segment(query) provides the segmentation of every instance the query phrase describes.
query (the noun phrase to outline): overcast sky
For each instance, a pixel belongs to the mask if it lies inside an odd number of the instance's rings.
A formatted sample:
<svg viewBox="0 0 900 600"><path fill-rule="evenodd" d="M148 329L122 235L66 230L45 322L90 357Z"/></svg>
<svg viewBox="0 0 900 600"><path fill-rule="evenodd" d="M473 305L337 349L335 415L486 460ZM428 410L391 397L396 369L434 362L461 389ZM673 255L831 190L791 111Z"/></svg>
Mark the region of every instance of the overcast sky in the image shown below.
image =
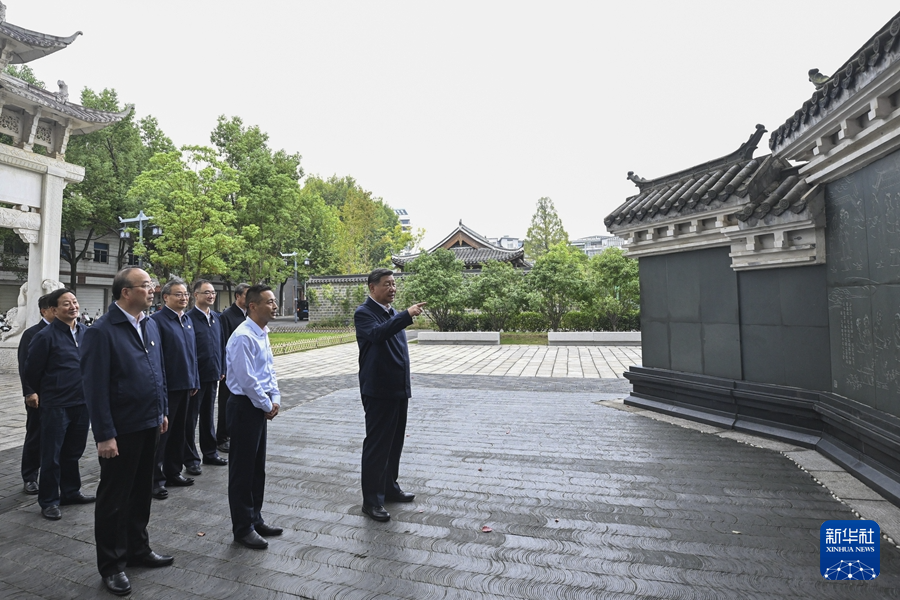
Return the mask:
<svg viewBox="0 0 900 600"><path fill-rule="evenodd" d="M207 144L218 115L236 115L270 133L271 146L302 154L306 174L351 176L394 208L407 208L415 226L426 229L425 246L436 244L462 220L484 236L525 236L537 199L551 197L571 238L606 233L603 218L637 189L625 177L628 170L650 179L732 152L762 123L772 132L814 92L806 72L814 66L830 76L897 12L897 1L877 0L855 4L846 0L662 1L420 1L193 0L141 2L114 0L6 0L8 22L45 33L64 36L81 29L85 34L65 50L30 64L53 91L58 78L67 81L74 101L82 88L116 88L122 101L135 104L139 118L152 113L176 144ZM757 154L768 153L767 134Z"/></svg>

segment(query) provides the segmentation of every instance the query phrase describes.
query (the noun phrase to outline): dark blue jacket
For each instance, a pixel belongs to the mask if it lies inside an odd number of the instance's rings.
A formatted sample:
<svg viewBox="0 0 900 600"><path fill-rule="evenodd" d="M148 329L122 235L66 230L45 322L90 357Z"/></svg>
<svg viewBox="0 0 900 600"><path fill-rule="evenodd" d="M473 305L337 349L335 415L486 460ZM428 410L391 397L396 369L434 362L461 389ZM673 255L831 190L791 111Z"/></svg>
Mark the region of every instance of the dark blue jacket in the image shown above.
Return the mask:
<svg viewBox="0 0 900 600"><path fill-rule="evenodd" d="M37 394L42 408L57 408L77 406L85 402L80 363L80 350L86 329L84 325L76 322L75 339L68 325L57 318L36 334L30 343L25 370L26 379Z"/></svg>
<svg viewBox="0 0 900 600"><path fill-rule="evenodd" d="M196 339L192 321L185 314L180 317L175 312L164 305L161 310L157 311L149 318L157 323L162 341L167 386L168 392L199 389L200 385L198 368Z"/></svg>
<svg viewBox="0 0 900 600"><path fill-rule="evenodd" d="M369 298L356 309L354 316L359 353L359 380L362 395L380 398L411 398L410 369L410 362L406 335L404 329L414 322L408 311L398 312L392 317L373 300Z"/></svg>
<svg viewBox="0 0 900 600"><path fill-rule="evenodd" d="M25 368L27 360L29 346L31 341L37 332L41 331L48 324L42 318L37 324L29 328L24 331L20 340L17 351L18 359L18 370L23 389L23 396L28 396L36 392L27 382L25 376Z"/></svg>
<svg viewBox="0 0 900 600"><path fill-rule="evenodd" d="M229 339L236 328L246 319L246 314L234 303L220 314L222 324L222 346L223 368L225 368L224 360L225 354L225 348Z"/></svg>
<svg viewBox="0 0 900 600"><path fill-rule="evenodd" d="M193 322L196 341L196 351L200 383L218 382L224 373L224 359L222 337L222 327L221 316L214 311L210 311L210 319L196 306L188 312L189 319Z"/></svg>
<svg viewBox="0 0 900 600"><path fill-rule="evenodd" d="M142 319L143 342L128 318L114 302L108 309L85 333L81 351L81 368L86 402L89 408L91 425L95 441L102 442L120 435L144 430L160 425L168 411L165 374L162 356L162 344L157 324L148 318Z"/></svg>

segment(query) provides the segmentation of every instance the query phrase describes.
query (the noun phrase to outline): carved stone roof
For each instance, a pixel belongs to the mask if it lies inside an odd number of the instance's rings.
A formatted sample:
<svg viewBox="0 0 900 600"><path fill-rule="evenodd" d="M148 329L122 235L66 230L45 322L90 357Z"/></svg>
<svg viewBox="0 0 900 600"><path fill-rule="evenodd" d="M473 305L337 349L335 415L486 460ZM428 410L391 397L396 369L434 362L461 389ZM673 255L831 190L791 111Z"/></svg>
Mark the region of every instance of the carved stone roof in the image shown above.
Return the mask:
<svg viewBox="0 0 900 600"><path fill-rule="evenodd" d="M882 71L889 65L900 60L900 13L898 13L872 37L830 77L816 76L812 74L817 70L811 70L810 79L816 79L816 91L785 122L771 133L769 141L769 148L776 152L801 132L834 111L852 98L874 78L874 74Z"/></svg>
<svg viewBox="0 0 900 600"><path fill-rule="evenodd" d="M115 113L89 108L59 99L56 94L27 83L6 73L0 72L0 92L6 92L4 100L7 105L16 104L15 97L42 107L62 117L76 120L72 128L72 135L89 133L121 120L131 112L134 106L128 105L123 112Z"/></svg>
<svg viewBox="0 0 900 600"><path fill-rule="evenodd" d="M458 227L440 242L426 252L431 253L440 248L448 249L464 262L467 269L479 268L484 262L491 261L509 262L518 267L526 267L531 266L525 261L523 248L515 249L507 249L493 244L485 237L464 225L460 219ZM392 256L393 264L402 268L422 253L408 255Z"/></svg>
<svg viewBox="0 0 900 600"><path fill-rule="evenodd" d="M0 42L9 42L13 46L9 62L13 64L23 64L43 57L65 48L75 40L83 32L79 31L69 37L62 37L45 34L33 31L5 22L0 22Z"/></svg>
<svg viewBox="0 0 900 600"><path fill-rule="evenodd" d="M664 222L725 207L733 208L735 217L742 221L752 221L773 214L777 216L788 210L799 213L806 207L806 193L810 187L797 174L798 167L791 166L788 162L770 155L754 158L752 154L765 131L763 125L757 125L756 131L737 151L723 157L654 180L644 180L630 173L629 177L641 189L638 194L629 198L603 220L610 232L648 223Z"/></svg>

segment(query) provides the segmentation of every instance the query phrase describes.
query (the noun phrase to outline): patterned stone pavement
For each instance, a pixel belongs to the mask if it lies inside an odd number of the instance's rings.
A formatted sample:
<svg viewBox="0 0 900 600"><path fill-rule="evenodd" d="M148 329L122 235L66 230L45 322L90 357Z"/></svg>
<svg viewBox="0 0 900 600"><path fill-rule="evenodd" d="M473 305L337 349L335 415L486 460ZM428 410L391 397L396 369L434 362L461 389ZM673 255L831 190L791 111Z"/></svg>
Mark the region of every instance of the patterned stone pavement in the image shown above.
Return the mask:
<svg viewBox="0 0 900 600"><path fill-rule="evenodd" d="M387 506L394 518L388 523L374 523L359 512L358 472L363 420L350 345L283 357L277 363L286 410L270 425L265 513L267 520L287 530L262 553L232 544L226 493L227 468L206 467L194 487L173 489L168 500L155 503L150 531L153 548L176 556L175 566L161 570L129 569L135 598L497 599L602 598L835 598L900 598L900 551L886 540L881 543L881 577L871 582L826 582L819 576L818 529L824 519L856 519L854 513L809 474L846 475L814 452L630 409L620 403L630 387L624 379L589 377L584 366L598 363L590 348L554 354L552 372L565 360L566 376L540 377L549 349L538 360L528 347L494 347L482 369L455 357L462 347L412 347L416 369L401 484L419 495L413 504ZM17 446L0 452L4 475L0 485L0 598L105 598L94 564L93 507L64 507L64 519L54 523L41 518L33 498L19 494ZM89 451L82 464L86 490L96 489L96 455ZM534 375L509 375L516 365L538 363ZM864 499L851 482L844 482L847 493L874 506L879 498ZM425 372L442 364L450 373Z"/></svg>

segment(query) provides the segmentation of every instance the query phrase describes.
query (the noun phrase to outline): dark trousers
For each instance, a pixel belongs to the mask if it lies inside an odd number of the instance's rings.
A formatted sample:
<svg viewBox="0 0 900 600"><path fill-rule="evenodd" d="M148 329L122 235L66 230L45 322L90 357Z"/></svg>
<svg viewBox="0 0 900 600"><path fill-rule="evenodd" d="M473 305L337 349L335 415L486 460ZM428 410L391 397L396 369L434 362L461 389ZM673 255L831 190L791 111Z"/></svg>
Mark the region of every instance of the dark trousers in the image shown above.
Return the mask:
<svg viewBox="0 0 900 600"><path fill-rule="evenodd" d="M85 450L89 426L89 416L87 406L83 404L69 407L41 407L41 461L38 502L42 509L56 504L74 498L81 488L79 461Z"/></svg>
<svg viewBox="0 0 900 600"><path fill-rule="evenodd" d="M364 504L374 506L384 505L385 495L402 491L398 484L400 460L404 442L408 407L408 399L393 399L377 398L363 395L362 401L365 412L366 436L363 443L361 467L361 483Z"/></svg>
<svg viewBox="0 0 900 600"><path fill-rule="evenodd" d="M181 474L183 458L185 453L186 419L190 395L190 390L178 390L168 392L168 430L160 436L156 451L156 465L154 479L154 487L164 487L167 479Z"/></svg>
<svg viewBox="0 0 900 600"><path fill-rule="evenodd" d="M214 416L216 393L218 382L201 383L200 391L189 399L187 415L186 436L186 447L183 461L185 466L199 465L201 461L201 456L197 449L195 433L198 423L200 427L199 436L200 451L203 457L212 458L217 456L216 432L214 422Z"/></svg>
<svg viewBox="0 0 900 600"><path fill-rule="evenodd" d="M142 431L119 435L115 438L119 455L111 459L98 458L101 469L95 511L95 535L99 573L103 578L125 570L127 559L139 559L151 553L147 528L151 510L151 496L156 447L159 437L159 427L154 427Z"/></svg>
<svg viewBox="0 0 900 600"><path fill-rule="evenodd" d="M41 459L41 429L40 408L33 408L26 405L26 423L25 438L22 450L21 471L23 482L37 482Z"/></svg>
<svg viewBox="0 0 900 600"><path fill-rule="evenodd" d="M227 421L227 406L231 393L226 384L224 378L219 382L218 389L218 413L216 427L216 438L217 444L222 444L229 440L228 426Z"/></svg>
<svg viewBox="0 0 900 600"><path fill-rule="evenodd" d="M267 431L267 421L264 411L255 407L247 396L233 395L228 400L226 408L230 434L230 439L228 496L235 538L242 538L254 530L254 526L264 522L261 513L264 493Z"/></svg>

